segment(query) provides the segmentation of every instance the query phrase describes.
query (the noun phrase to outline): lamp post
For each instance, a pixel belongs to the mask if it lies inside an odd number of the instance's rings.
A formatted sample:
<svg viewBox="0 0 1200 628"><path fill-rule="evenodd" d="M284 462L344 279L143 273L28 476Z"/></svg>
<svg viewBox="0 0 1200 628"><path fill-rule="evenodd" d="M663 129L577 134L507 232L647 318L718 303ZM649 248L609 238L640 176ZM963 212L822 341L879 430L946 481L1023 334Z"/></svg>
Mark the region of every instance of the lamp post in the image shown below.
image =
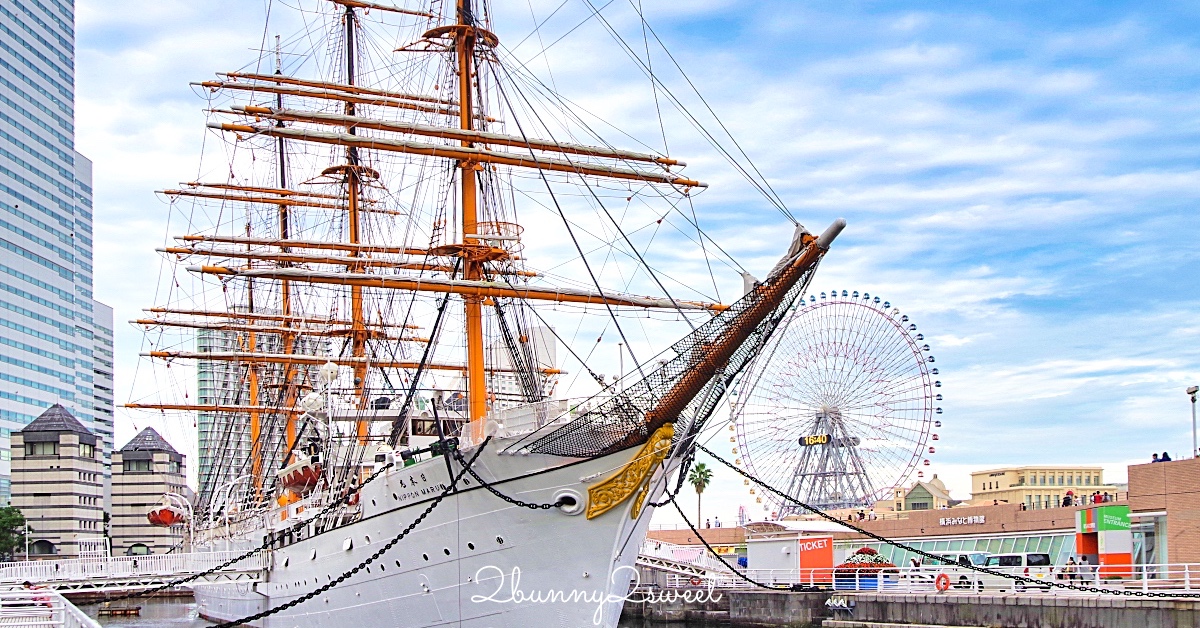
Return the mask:
<svg viewBox="0 0 1200 628"><path fill-rule="evenodd" d="M1200 387L1194 385L1187 388L1186 391L1190 398L1192 406L1192 421L1193 443L1193 458L1196 458L1198 453L1197 438L1197 426L1196 411L1197 393L1200 392Z"/></svg>

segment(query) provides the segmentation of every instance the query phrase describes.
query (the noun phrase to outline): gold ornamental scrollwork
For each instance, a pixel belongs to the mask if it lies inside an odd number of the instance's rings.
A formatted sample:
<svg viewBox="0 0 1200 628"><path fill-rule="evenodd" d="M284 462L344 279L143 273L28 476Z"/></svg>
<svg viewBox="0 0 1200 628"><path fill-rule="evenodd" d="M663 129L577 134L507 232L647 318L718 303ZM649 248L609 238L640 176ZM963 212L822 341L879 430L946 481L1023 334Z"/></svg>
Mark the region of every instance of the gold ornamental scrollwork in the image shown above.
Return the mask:
<svg viewBox="0 0 1200 628"><path fill-rule="evenodd" d="M616 507L636 493L638 494L630 517L637 518L649 489L650 480L654 470L666 456L670 448L674 433L673 424L667 423L660 427L629 463L611 476L588 490L588 504L586 512L587 519L592 519L601 515Z"/></svg>

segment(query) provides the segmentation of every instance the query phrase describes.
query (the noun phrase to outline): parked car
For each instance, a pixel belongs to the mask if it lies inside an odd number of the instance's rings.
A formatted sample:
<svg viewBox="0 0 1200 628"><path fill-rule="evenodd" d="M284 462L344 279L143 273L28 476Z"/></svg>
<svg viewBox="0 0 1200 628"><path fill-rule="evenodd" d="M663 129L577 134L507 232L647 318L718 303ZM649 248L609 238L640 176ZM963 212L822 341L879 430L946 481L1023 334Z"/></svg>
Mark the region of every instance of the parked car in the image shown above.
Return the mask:
<svg viewBox="0 0 1200 628"><path fill-rule="evenodd" d="M1029 588L1051 589L1054 569L1049 553L1028 553L993 554L987 558L983 567L993 571L1027 577L1040 582L1036 583L977 572L974 573L975 583L981 589L994 589L1023 591Z"/></svg>
<svg viewBox="0 0 1200 628"><path fill-rule="evenodd" d="M988 558L992 554L982 552L967 552L943 554L939 554L941 560L937 561L929 561L927 564L931 565L958 566L956 565L967 566L973 565L978 566L983 566Z"/></svg>
<svg viewBox="0 0 1200 628"><path fill-rule="evenodd" d="M926 559L918 569L910 569L902 576L912 582L918 582L932 587L940 574L947 574L951 579L952 586L956 588L970 588L972 580L969 576L972 570L965 568L971 566L982 566L991 554L984 552L957 552L953 553L937 554L938 559Z"/></svg>

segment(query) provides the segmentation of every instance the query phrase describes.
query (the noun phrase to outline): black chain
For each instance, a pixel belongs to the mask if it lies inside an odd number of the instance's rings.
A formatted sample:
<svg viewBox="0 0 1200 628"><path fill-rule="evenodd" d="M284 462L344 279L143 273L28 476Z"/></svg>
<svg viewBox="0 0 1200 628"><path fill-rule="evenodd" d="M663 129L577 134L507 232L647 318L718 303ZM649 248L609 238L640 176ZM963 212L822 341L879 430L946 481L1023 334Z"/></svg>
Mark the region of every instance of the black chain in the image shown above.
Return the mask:
<svg viewBox="0 0 1200 628"><path fill-rule="evenodd" d="M243 618L215 625L211 628L235 628L276 614L294 607L315 597L331 589L352 577L364 569L391 549L421 523L441 502L444 498L456 490L457 484L474 463L490 440L490 437L483 441L469 462L464 462L464 468L453 477L450 485L440 493L418 517L403 530L380 549L353 568L343 573L326 584L295 599L280 605Z"/></svg>
<svg viewBox="0 0 1200 628"><path fill-rule="evenodd" d="M670 495L668 492L668 498L661 503L664 504L669 503L674 506L684 521L707 549L714 556L733 573L742 579L757 587L770 590L787 590L792 587L785 585L770 585L762 583L751 578L738 570L724 559L708 542L687 517L675 499L676 495Z"/></svg>
<svg viewBox="0 0 1200 628"><path fill-rule="evenodd" d="M660 502L650 502L648 506L656 508L672 503L682 489L685 483L687 473L694 461L695 455L695 449L690 449L681 463L674 493L669 490L665 491L666 498Z"/></svg>
<svg viewBox="0 0 1200 628"><path fill-rule="evenodd" d="M465 467L471 476L482 486L491 493L504 501L519 507L528 508L534 510L547 510L563 506L566 502L562 499L553 503L535 503L525 502L506 495L497 490L490 484L484 480L470 467ZM461 464L465 464L461 452L454 448L453 452L455 456Z"/></svg>
<svg viewBox="0 0 1200 628"><path fill-rule="evenodd" d="M939 561L944 560L943 556L936 555L863 529L798 500L769 485L727 461L702 445L695 446L716 460L780 498L797 505L827 520L851 529L874 540L918 555L928 559ZM954 566L985 574L1044 587L1051 587L1100 594L1145 597L1194 599L1200 598L1200 594L1155 592L1155 591L1116 590L1090 586L1069 584L1050 580L1042 580L1026 576L1001 572L970 564L959 564Z"/></svg>
<svg viewBox="0 0 1200 628"><path fill-rule="evenodd" d="M346 494L335 500L321 510L315 517L302 522L298 522L289 529L278 531L270 534L261 545L205 571L178 579L152 588L136 591L112 598L104 598L75 604L82 607L120 601L154 594L213 574L268 548L285 535L298 530L310 522L318 519L329 512L346 504L364 487L395 464L388 463L370 475L360 486L350 489Z"/></svg>

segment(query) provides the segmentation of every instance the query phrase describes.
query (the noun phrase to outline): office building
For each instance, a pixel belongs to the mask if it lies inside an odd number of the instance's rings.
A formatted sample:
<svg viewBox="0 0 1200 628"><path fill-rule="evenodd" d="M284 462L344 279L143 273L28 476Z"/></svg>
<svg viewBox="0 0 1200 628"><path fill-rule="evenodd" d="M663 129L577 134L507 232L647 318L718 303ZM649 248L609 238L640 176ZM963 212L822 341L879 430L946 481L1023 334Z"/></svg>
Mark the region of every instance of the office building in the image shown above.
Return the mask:
<svg viewBox="0 0 1200 628"><path fill-rule="evenodd" d="M29 544L31 558L47 557L70 558L78 557L103 537L103 463L99 438L79 422L63 405L54 404L23 429L12 434L12 504L22 512L30 528Z"/></svg>
<svg viewBox="0 0 1200 628"><path fill-rule="evenodd" d="M106 322L99 320L93 294L93 215L91 162L74 149L74 27L73 2L0 2L0 502L7 502L11 493L11 463L10 436L54 404L60 404L101 440L96 444L105 460L112 445L111 416L98 412L97 405L111 409L111 361L98 369L94 357L98 335L111 341L111 313ZM96 400L101 387L108 389L103 402Z"/></svg>
<svg viewBox="0 0 1200 628"><path fill-rule="evenodd" d="M1067 495L1082 500L1089 498L1095 493L1113 495L1125 490L1120 486L1104 484L1102 468L1093 466L1025 466L989 470L972 473L972 503L977 505L997 503L1024 504L1027 509L1059 508Z"/></svg>

